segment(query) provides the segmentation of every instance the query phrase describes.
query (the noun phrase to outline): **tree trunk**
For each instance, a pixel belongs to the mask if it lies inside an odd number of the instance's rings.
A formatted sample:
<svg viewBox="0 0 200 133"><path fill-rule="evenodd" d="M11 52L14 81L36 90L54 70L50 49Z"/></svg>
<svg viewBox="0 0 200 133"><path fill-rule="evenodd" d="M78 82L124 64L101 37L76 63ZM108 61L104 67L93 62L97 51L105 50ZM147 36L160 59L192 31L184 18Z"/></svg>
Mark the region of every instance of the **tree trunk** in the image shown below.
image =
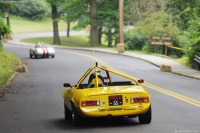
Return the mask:
<svg viewBox="0 0 200 133"><path fill-rule="evenodd" d="M116 29L114 33L115 34L115 38L114 42L115 40L115 45L114 46L116 47L118 43L119 45L119 29Z"/></svg>
<svg viewBox="0 0 200 133"><path fill-rule="evenodd" d="M70 21L68 21L67 24L67 37L71 36L70 35Z"/></svg>
<svg viewBox="0 0 200 133"><path fill-rule="evenodd" d="M96 0L91 0L89 1L90 3L90 23L91 27L90 32L91 46L95 47L96 46L99 44L98 41L98 27L96 26L96 22L95 17L97 8L96 5Z"/></svg>
<svg viewBox="0 0 200 133"><path fill-rule="evenodd" d="M57 21L58 15L57 6L52 3L51 2L52 12L53 28L53 36L54 34L53 39L53 44L59 44L60 45L59 28L58 30L58 19Z"/></svg>
<svg viewBox="0 0 200 133"><path fill-rule="evenodd" d="M111 29L109 29L107 34L108 38L108 47L112 47L112 33Z"/></svg>
<svg viewBox="0 0 200 133"><path fill-rule="evenodd" d="M102 27L100 27L98 33L98 42L100 46L102 43L101 41L102 37Z"/></svg>

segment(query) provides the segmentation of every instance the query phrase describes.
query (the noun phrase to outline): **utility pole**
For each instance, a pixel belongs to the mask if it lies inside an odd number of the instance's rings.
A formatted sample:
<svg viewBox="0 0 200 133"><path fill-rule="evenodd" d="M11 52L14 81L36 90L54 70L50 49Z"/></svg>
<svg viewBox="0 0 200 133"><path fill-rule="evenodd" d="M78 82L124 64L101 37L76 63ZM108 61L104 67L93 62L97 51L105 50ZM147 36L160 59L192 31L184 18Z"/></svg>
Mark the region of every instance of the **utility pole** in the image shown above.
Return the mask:
<svg viewBox="0 0 200 133"><path fill-rule="evenodd" d="M124 53L125 49L124 51L124 0L119 0L119 43L117 45L118 53Z"/></svg>

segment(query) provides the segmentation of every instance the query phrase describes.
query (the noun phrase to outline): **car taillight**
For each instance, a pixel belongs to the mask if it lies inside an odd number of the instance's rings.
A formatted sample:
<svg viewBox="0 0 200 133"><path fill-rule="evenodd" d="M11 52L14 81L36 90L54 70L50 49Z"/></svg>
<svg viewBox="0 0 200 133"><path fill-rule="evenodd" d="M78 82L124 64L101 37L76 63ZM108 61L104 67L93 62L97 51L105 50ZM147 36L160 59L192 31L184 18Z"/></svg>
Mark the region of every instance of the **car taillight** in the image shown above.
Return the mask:
<svg viewBox="0 0 200 133"><path fill-rule="evenodd" d="M99 106L100 105L99 102L100 104L99 100L83 100L85 101L81 101L81 106Z"/></svg>
<svg viewBox="0 0 200 133"><path fill-rule="evenodd" d="M137 98L132 97L130 100L131 103L148 103L149 102L149 98L147 97L135 97Z"/></svg>

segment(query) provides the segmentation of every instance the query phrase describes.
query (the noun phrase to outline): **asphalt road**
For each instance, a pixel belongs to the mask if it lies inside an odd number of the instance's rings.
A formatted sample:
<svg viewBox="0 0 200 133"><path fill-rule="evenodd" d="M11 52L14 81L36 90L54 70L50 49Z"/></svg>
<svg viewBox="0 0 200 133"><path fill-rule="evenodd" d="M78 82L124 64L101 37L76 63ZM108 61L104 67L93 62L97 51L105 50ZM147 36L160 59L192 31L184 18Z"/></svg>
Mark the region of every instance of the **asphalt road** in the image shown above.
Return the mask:
<svg viewBox="0 0 200 133"><path fill-rule="evenodd" d="M159 71L159 68L147 62L132 58L118 55L109 54L94 52L63 49L56 49L56 54L54 59L30 59L28 51L31 46L18 46L9 44L4 47L9 51L20 57L27 65L29 73L18 73L11 87L5 96L3 101L0 102L0 133L62 133L94 133L133 133L131 132L140 133L200 133L200 90L199 88L200 84L199 80L168 73L163 73ZM146 81L144 85L145 85L151 94L152 110L152 124L140 125L137 118L111 119L94 119L86 121L82 127L73 127L70 121L64 121L63 102L61 93L64 89L62 85L65 82L75 84L88 68L95 65L95 61L98 61L100 65L104 65L128 74L137 78L142 78Z"/></svg>

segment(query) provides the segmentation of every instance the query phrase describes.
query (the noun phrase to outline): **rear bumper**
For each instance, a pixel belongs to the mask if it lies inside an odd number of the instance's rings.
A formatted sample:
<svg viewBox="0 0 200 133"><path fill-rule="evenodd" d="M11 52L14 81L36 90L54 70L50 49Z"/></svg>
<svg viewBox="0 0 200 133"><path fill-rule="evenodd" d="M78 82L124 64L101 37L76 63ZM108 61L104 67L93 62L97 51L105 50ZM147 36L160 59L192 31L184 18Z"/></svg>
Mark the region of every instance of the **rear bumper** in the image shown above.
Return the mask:
<svg viewBox="0 0 200 133"><path fill-rule="evenodd" d="M43 53L34 53L38 56L45 56L43 55L53 56L55 54L53 53L49 53L45 54Z"/></svg>
<svg viewBox="0 0 200 133"><path fill-rule="evenodd" d="M111 107L105 108L101 107L95 108L96 107L90 108L92 107L88 108L82 108L79 110L81 115L81 116L86 117L131 117L146 113L148 110L150 106L150 104L142 105L124 106L126 107L122 106Z"/></svg>

